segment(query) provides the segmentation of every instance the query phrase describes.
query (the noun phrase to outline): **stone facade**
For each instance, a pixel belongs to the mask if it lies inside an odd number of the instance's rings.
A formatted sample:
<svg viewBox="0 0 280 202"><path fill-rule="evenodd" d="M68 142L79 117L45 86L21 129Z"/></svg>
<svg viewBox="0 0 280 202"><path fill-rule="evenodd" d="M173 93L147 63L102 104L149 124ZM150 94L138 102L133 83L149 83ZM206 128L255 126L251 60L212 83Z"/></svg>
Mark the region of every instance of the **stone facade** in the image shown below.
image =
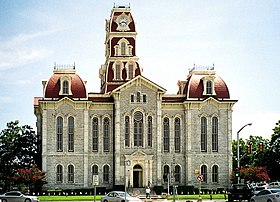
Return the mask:
<svg viewBox="0 0 280 202"><path fill-rule="evenodd" d="M86 93L85 84L76 73L75 67L68 69L55 67L53 76L47 81L43 82L44 96L35 98L34 108L37 119L37 132L42 142L41 148L42 156L42 169L47 172L48 183L45 188L51 189L93 187L93 175L98 175L98 186L110 189L115 185L124 185L137 188L147 186L165 186L169 183L198 186L197 175L203 175L204 179L202 186L212 188L229 186L232 167L231 143L232 139L232 108L236 101L230 99L228 90L224 81L218 76L213 68L191 69L186 80L178 82L179 89L177 95L166 95L166 90L141 75L142 71L138 63L138 59L135 55L135 47L136 31L130 8L124 7L112 8L111 18L106 21L106 62L100 69L101 93ZM122 21L126 16L128 20Z"/></svg>

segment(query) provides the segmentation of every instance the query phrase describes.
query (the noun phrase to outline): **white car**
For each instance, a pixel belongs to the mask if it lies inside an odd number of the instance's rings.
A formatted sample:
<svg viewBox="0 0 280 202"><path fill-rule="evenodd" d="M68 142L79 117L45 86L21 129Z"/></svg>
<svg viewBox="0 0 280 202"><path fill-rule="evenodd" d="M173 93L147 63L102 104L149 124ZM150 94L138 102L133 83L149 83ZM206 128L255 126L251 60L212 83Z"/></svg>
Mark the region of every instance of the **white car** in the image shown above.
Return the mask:
<svg viewBox="0 0 280 202"><path fill-rule="evenodd" d="M251 202L280 202L280 189L263 189L265 190L261 190L258 194L254 195L251 199Z"/></svg>
<svg viewBox="0 0 280 202"><path fill-rule="evenodd" d="M280 182L273 182L269 183L268 187L271 188L280 188Z"/></svg>
<svg viewBox="0 0 280 202"><path fill-rule="evenodd" d="M133 197L128 194L128 193L121 191L114 191L110 192L106 195L101 198L101 202L142 202L142 200L136 197Z"/></svg>
<svg viewBox="0 0 280 202"><path fill-rule="evenodd" d="M0 195L0 201L5 202L39 202L39 201L38 197L34 196L25 195L18 191L10 191L12 192L8 192L2 195Z"/></svg>

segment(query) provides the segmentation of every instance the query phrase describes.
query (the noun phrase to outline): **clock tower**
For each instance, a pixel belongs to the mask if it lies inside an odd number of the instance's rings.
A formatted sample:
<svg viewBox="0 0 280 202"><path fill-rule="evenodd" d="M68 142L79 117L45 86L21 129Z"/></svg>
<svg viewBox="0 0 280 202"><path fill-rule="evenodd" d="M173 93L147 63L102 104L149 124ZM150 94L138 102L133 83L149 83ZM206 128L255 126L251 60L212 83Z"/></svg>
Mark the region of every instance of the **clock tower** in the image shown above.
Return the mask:
<svg viewBox="0 0 280 202"><path fill-rule="evenodd" d="M101 93L106 93L110 92L121 85L130 80L138 75L141 75L142 70L138 63L139 58L136 55L136 36L135 23L132 16L130 11L130 7L124 6L113 7L111 14L110 19L106 21L106 30L105 51L105 55L106 59L105 64L101 65L99 72L99 76L101 80Z"/></svg>

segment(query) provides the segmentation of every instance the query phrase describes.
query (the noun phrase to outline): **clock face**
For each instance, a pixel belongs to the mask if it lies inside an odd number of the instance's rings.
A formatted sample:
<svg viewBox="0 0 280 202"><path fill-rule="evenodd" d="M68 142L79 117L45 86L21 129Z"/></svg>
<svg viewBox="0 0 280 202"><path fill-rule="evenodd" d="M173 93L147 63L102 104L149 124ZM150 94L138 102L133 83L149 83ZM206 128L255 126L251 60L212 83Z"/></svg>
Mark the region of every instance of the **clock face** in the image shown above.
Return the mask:
<svg viewBox="0 0 280 202"><path fill-rule="evenodd" d="M123 27L128 25L128 19L125 17L121 17L119 20L119 25Z"/></svg>

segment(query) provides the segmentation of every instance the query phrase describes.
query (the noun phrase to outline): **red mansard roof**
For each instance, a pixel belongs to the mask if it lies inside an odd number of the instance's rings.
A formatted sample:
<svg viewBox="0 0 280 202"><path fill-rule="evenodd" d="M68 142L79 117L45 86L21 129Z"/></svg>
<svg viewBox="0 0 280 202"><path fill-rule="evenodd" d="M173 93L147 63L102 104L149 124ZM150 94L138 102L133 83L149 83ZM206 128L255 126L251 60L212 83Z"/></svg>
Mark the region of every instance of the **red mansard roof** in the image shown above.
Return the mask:
<svg viewBox="0 0 280 202"><path fill-rule="evenodd" d="M47 83L46 87L45 88L45 98L60 98L64 97L63 95L59 95L60 87L60 77L66 75L71 77L71 89L72 95L69 95L69 97L74 98L86 98L87 96L87 94L84 82L81 79L76 73L64 73L66 74L58 73L54 73Z"/></svg>

